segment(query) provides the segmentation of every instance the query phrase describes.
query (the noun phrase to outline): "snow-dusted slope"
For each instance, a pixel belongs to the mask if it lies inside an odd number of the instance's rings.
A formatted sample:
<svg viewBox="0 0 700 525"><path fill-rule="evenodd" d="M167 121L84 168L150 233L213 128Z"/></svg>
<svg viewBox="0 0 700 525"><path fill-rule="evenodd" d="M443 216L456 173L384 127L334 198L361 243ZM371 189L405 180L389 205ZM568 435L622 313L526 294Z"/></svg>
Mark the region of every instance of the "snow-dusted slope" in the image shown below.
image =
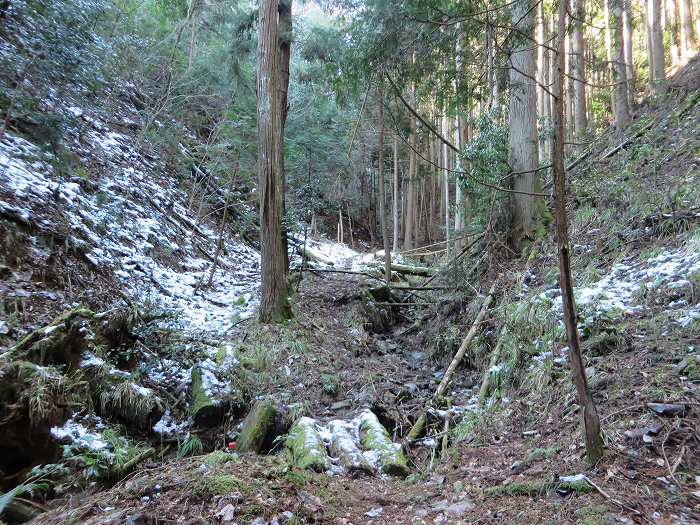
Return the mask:
<svg viewBox="0 0 700 525"><path fill-rule="evenodd" d="M220 257L211 288L207 286L218 234L186 208L187 196L159 158L143 153L135 137L118 130L135 125L134 117L127 111L106 119L85 109L70 105L65 111L71 123L64 141L81 162L69 176L58 172L58 158L19 136L7 131L0 142L0 213L18 222L28 224L41 232L63 232L69 245L81 253L98 269L114 273L126 294L141 302L146 301L163 308L179 311L179 322L185 330L223 334L240 318L250 315L257 301L259 254L238 239L225 236L226 248Z"/></svg>

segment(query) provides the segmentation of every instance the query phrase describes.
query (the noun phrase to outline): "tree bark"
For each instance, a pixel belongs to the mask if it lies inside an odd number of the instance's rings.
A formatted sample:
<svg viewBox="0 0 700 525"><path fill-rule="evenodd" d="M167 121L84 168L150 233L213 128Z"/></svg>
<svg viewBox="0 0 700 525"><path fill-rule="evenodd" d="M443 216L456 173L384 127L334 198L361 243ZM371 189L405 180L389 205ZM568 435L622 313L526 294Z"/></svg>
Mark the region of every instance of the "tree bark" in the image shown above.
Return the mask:
<svg viewBox="0 0 700 525"><path fill-rule="evenodd" d="M680 32L681 55L684 61L687 61L697 53L697 48L695 40L693 37L693 22L692 5L691 0L679 0ZM695 36L700 39L700 35ZM700 29L700 22L698 25Z"/></svg>
<svg viewBox="0 0 700 525"><path fill-rule="evenodd" d="M615 53L614 80L615 120L615 127L620 131L624 130L628 125L630 120L629 103L627 96L627 85L626 68L624 52L623 19L623 0L613 0L614 49Z"/></svg>
<svg viewBox="0 0 700 525"><path fill-rule="evenodd" d="M604 0L604 13L605 35L605 41L607 64L607 69L606 83L612 83L614 76L613 69L614 69L612 45L611 16L611 0ZM611 98L611 111L614 117L616 113L615 105L614 86Z"/></svg>
<svg viewBox="0 0 700 525"><path fill-rule="evenodd" d="M405 221L404 234L404 249L410 249L414 247L415 207L415 177L417 161L416 150L417 146L416 129L416 118L411 114L410 119L409 158L409 165L407 175L406 207L404 217ZM416 98L412 96L414 105Z"/></svg>
<svg viewBox="0 0 700 525"><path fill-rule="evenodd" d="M632 6L632 0L623 0L623 33L624 53L626 69L627 91L627 97L630 108L634 106L635 94L635 73L633 57L633 45Z"/></svg>
<svg viewBox="0 0 700 525"><path fill-rule="evenodd" d="M288 230L286 218L286 198L287 186L284 159L284 151L285 129L288 111L288 91L289 87L292 31L292 0L278 0L278 20L279 28L278 32L279 48L279 107L281 114L281 125L279 153L280 157L279 163L281 172L282 190L281 200L282 204L282 229L281 239L285 262L285 273L288 273L289 263Z"/></svg>
<svg viewBox="0 0 700 525"><path fill-rule="evenodd" d="M448 261L452 252L450 230L450 213L449 209L450 203L449 180L449 171L448 167L449 163L448 148L444 142L442 145L442 160L444 168L444 173L443 177L444 181L444 197L445 227L446 254ZM442 132L447 135L448 120L446 104L444 103L442 121Z"/></svg>
<svg viewBox="0 0 700 525"><path fill-rule="evenodd" d="M399 207L400 201L399 197L400 193L399 168L398 161L398 139L396 134L394 134L393 147L393 200L392 204L393 226L393 251L398 253L399 247L399 232L400 228L399 215Z"/></svg>
<svg viewBox="0 0 700 525"><path fill-rule="evenodd" d="M587 384L579 343L575 302L573 292L573 282L571 274L568 232L568 219L566 207L566 176L564 162L564 133L562 88L564 79L563 38L566 27L567 0L561 0L559 8L558 27L559 34L556 58L557 66L557 74L554 80L554 145L553 158L555 215L560 272L560 284L563 302L562 310L570 349L569 355L573 378L576 385L580 405L583 411L583 422L588 461L594 465L603 455L603 444L600 432L600 423L595 404Z"/></svg>
<svg viewBox="0 0 700 525"><path fill-rule="evenodd" d="M587 119L585 88L586 75L584 65L584 43L583 20L585 15L584 4L584 0L573 0L573 6L575 19L573 21L572 54L572 75L574 78L574 125L576 142L582 142L585 138L588 124Z"/></svg>
<svg viewBox="0 0 700 525"><path fill-rule="evenodd" d="M388 227L386 194L385 189L384 164L384 133L385 129L384 124L383 99L383 93L380 85L378 92L379 100L379 119L380 123L379 142L378 146L379 150L378 159L379 167L378 165L379 203L380 219L383 242L385 265L385 275L387 286L390 284L391 276L391 257Z"/></svg>
<svg viewBox="0 0 700 525"><path fill-rule="evenodd" d="M650 62L650 86L653 94L657 95L663 93L666 87L665 66L665 61L663 41L663 35L661 23L661 0L647 0L647 23L650 33L650 44L649 48Z"/></svg>
<svg viewBox="0 0 700 525"><path fill-rule="evenodd" d="M288 302L285 274L285 256L282 250L282 175L279 163L280 155L281 114L278 102L278 61L277 0L262 0L259 9L258 71L257 78L258 162L257 166L260 203L261 287L261 298L259 316L260 321L264 323L276 322L287 319L291 316L291 309Z"/></svg>
<svg viewBox="0 0 700 525"><path fill-rule="evenodd" d="M531 43L534 38L534 20L532 6L530 0L517 0L512 7L512 22L520 34L516 36L511 53L510 92L510 117L509 152L511 170L524 173L512 179L513 189L522 192L536 193L538 188L538 148L536 94L535 86L532 80L535 74L534 51ZM537 224L537 203L534 195L512 194L511 211L512 219L511 242L514 249L519 252L522 248L525 241L533 238Z"/></svg>

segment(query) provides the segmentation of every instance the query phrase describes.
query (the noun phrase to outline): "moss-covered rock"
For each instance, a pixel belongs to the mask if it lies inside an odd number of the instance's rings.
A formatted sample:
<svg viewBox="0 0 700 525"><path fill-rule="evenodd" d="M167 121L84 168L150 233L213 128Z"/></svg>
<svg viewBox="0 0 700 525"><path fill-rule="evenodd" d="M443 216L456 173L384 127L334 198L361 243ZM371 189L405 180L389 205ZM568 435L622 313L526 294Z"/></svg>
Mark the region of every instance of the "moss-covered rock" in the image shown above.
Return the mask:
<svg viewBox="0 0 700 525"><path fill-rule="evenodd" d="M362 446L365 450L375 450L379 455L382 471L388 474L400 476L408 476L409 470L406 457L402 449L400 444L393 443L389 434L373 412L366 410L359 415L360 429L360 438Z"/></svg>
<svg viewBox="0 0 700 525"><path fill-rule="evenodd" d="M327 451L324 443L316 427L315 421L308 417L302 417L293 425L286 437L285 441L285 445L293 465L300 468L322 472L328 468L329 462Z"/></svg>
<svg viewBox="0 0 700 525"><path fill-rule="evenodd" d="M270 434L274 431L277 409L274 403L270 400L262 400L257 402L249 413L244 422L242 430L237 443L237 449L242 452L253 452L257 453L261 452L265 444L271 442L271 438Z"/></svg>

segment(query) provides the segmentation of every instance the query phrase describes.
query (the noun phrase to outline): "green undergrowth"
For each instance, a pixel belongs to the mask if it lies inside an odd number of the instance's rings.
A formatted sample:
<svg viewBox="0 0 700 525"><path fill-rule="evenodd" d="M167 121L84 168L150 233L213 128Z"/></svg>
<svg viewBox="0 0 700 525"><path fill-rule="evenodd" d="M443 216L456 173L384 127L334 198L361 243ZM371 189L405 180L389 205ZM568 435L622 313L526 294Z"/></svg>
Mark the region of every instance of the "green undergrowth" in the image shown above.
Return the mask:
<svg viewBox="0 0 700 525"><path fill-rule="evenodd" d="M586 480L580 481L561 482L543 481L536 481L513 483L487 488L484 492L485 497L518 496L541 497L555 490L580 495L589 493L595 490Z"/></svg>

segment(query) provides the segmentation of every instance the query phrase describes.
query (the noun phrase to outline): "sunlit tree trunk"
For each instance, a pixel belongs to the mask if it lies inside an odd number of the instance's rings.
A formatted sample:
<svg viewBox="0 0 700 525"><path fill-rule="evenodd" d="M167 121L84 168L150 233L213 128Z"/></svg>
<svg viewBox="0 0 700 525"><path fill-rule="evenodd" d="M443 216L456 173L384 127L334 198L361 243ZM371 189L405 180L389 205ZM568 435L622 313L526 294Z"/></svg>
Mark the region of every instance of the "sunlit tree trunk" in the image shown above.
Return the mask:
<svg viewBox="0 0 700 525"><path fill-rule="evenodd" d="M624 55L623 24L623 15L622 2L625 0L613 0L613 27L615 59L614 72L614 83L613 94L615 101L615 127L619 130L624 130L630 121L629 104L627 97L627 90L626 67Z"/></svg>
<svg viewBox="0 0 700 525"><path fill-rule="evenodd" d="M666 84L665 69L665 61L663 41L663 34L661 22L661 0L647 0L647 24L649 29L650 39L649 51L650 59L650 86L653 93L658 94L662 93L665 89Z"/></svg>
<svg viewBox="0 0 700 525"><path fill-rule="evenodd" d="M281 113L279 109L278 77L278 49L277 0L261 0L259 10L259 30L257 60L258 64L257 79L258 190L260 200L261 295L259 318L264 323L280 321L291 317L291 310L288 302L286 281L285 256L282 249L282 178L280 160Z"/></svg>
<svg viewBox="0 0 700 525"><path fill-rule="evenodd" d="M574 0L572 5L574 12L572 46L572 75L574 79L574 125L576 142L582 142L585 137L588 125L587 120L586 100L585 91L584 44L583 20L585 15L584 4L584 0Z"/></svg>
<svg viewBox="0 0 700 525"><path fill-rule="evenodd" d="M612 84L614 76L614 69L612 45L611 14L611 4L612 0L603 0L604 8L605 40L607 64L606 71L607 71L606 82ZM614 117L616 113L615 104L614 87L612 87L613 95L611 98L611 111Z"/></svg>
<svg viewBox="0 0 700 525"><path fill-rule="evenodd" d="M513 178L513 190L532 193L537 191L538 146L536 112L536 92L533 80L535 73L535 52L531 42L534 37L534 19L532 7L529 0L517 0L513 5L511 14L513 25L521 32L515 37L511 54L510 91L510 113L509 154L511 169L522 174ZM535 196L521 193L513 193L511 200L511 210L512 220L511 243L517 252L521 250L526 240L533 238L537 224L537 204Z"/></svg>
<svg viewBox="0 0 700 525"><path fill-rule="evenodd" d="M680 26L678 16L678 0L668 0L666 3L667 14L666 12L667 27L670 34L670 56L672 65L678 65L682 62L680 36Z"/></svg>
<svg viewBox="0 0 700 525"><path fill-rule="evenodd" d="M679 0L680 32L680 36L681 54L684 61L688 60L696 54L698 50L696 43L696 39L693 38L693 17L691 0ZM696 13L697 21L700 19L700 13ZM700 32L700 21L699 20L697 31ZM700 40L700 35L695 36Z"/></svg>
<svg viewBox="0 0 700 525"><path fill-rule="evenodd" d="M633 57L633 38L632 15L632 0L623 0L623 28L624 52L626 69L627 89L627 96L630 107L634 106L635 96L635 73Z"/></svg>

